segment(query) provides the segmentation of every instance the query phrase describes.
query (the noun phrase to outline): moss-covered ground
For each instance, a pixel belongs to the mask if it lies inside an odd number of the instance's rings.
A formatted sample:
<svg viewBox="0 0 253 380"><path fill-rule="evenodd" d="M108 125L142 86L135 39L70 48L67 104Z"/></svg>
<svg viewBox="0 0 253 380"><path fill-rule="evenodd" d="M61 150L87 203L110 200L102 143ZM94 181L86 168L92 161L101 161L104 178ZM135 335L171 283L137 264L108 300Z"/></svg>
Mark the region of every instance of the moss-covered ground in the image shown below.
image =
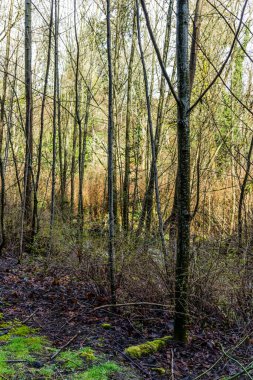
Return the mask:
<svg viewBox="0 0 253 380"><path fill-rule="evenodd" d="M68 348L61 350L54 347L49 340L42 336L38 330L21 323L17 320L9 322L5 321L3 315L1 315L0 326L0 379L17 380L39 379L92 380L107 380L114 376L118 375L125 379L132 378L129 369L129 376L125 375L128 371L127 369L120 366L115 362L107 360L106 357L99 355L90 347L81 347L75 350Z"/></svg>

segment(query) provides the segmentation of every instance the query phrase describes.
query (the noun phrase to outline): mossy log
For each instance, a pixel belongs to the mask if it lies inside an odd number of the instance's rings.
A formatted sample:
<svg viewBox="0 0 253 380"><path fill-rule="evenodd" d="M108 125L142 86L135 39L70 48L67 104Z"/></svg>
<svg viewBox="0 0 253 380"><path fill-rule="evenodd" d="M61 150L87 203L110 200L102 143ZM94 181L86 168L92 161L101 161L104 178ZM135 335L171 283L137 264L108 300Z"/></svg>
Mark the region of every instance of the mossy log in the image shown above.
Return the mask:
<svg viewBox="0 0 253 380"><path fill-rule="evenodd" d="M125 349L125 354L126 354L132 358L139 359L144 356L150 355L155 353L159 351L165 347L172 338L171 336L165 336L165 337L151 341L146 342L142 344L134 346L131 346Z"/></svg>

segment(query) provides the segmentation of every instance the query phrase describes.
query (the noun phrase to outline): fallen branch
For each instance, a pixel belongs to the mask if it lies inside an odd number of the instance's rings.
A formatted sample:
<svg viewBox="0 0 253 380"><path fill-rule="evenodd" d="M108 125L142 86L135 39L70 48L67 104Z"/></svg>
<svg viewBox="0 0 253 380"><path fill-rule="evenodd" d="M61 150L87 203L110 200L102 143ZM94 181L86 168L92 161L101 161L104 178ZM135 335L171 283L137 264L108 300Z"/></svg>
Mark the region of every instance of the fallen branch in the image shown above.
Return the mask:
<svg viewBox="0 0 253 380"><path fill-rule="evenodd" d="M61 352L63 350L67 347L80 335L81 331L77 331L79 332L74 336L64 345L55 353L51 356L50 360L56 359L54 358L57 357Z"/></svg>
<svg viewBox="0 0 253 380"><path fill-rule="evenodd" d="M127 307L136 306L134 307L141 306L153 306L160 307L168 309L171 306L157 303L143 302L135 302L137 303L133 303L117 304L108 304L97 307L92 310L93 312L99 310L107 308L110 308L115 307L113 308L122 307Z"/></svg>

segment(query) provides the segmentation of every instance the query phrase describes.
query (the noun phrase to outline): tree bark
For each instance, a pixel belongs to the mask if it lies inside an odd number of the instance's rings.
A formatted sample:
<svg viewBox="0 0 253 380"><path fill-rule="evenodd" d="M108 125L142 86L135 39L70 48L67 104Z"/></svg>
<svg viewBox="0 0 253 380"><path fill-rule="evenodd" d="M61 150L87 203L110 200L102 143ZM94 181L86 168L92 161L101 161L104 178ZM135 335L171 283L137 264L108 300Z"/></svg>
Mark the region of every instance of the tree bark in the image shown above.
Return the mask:
<svg viewBox="0 0 253 380"><path fill-rule="evenodd" d="M178 227L177 250L176 275L175 302L175 316L174 335L175 339L183 342L187 342L187 325L188 317L187 304L188 282L189 257L190 253L190 145L189 122L190 92L189 81L188 44L188 35L189 9L188 0L177 0L177 30L176 34L177 40L176 44L177 62L177 71L178 93L179 102L177 109L178 157L178 188L177 197Z"/></svg>
<svg viewBox="0 0 253 380"><path fill-rule="evenodd" d="M32 50L31 13L31 0L26 0L25 3L25 88L26 110L25 133L25 156L24 179L23 201L22 208L21 226L20 247L20 259L21 259L23 251L24 229L26 229L26 248L29 248L31 242L32 232L31 230L32 226L32 165L33 143L32 124Z"/></svg>
<svg viewBox="0 0 253 380"><path fill-rule="evenodd" d="M42 152L42 148L44 129L44 118L46 101L48 84L50 66L51 58L52 36L53 16L53 0L51 2L49 29L48 46L47 59L45 77L44 87L43 92L41 108L40 123L40 132L38 150L38 158L37 171L35 183L34 196L33 222L33 237L37 233L39 228L38 211L38 192L40 179L41 167Z"/></svg>
<svg viewBox="0 0 253 380"><path fill-rule="evenodd" d="M155 180L154 175L154 170L153 165L151 165L148 186L144 198L141 215L139 223L137 232L137 236L140 234L144 224L145 216L146 218L146 230L150 231L152 216L153 202L154 184ZM155 141L156 151L156 156L155 161L157 161L159 150L161 131L164 115L165 84L165 79L163 75L160 84L160 94L159 98L157 115L156 124ZM163 62L166 67L167 63L168 56L169 46L171 30L171 23L173 7L174 0L171 0L168 9L166 29L164 44L163 53Z"/></svg>
<svg viewBox="0 0 253 380"><path fill-rule="evenodd" d="M141 42L140 18L139 11L139 7L138 0L136 0L137 24L137 31L140 54L143 70L145 89L146 103L148 118L148 126L149 130L151 147L152 159L152 165L154 172L154 179L156 199L157 214L158 218L160 236L161 240L165 266L166 272L168 275L168 256L167 251L166 244L163 231L163 223L162 218L160 198L159 191L158 177L156 161L156 152L155 141L154 137L152 120L150 98L147 73L144 55Z"/></svg>
<svg viewBox="0 0 253 380"><path fill-rule="evenodd" d="M106 16L107 28L107 47L108 69L108 203L109 225L109 241L108 248L109 270L109 274L111 293L111 300L112 304L116 304L116 295L115 282L114 267L115 245L115 228L114 205L114 156L113 152L114 140L114 132L113 109L113 76L112 67L111 44L111 5L110 0L107 0L107 12Z"/></svg>
<svg viewBox="0 0 253 380"><path fill-rule="evenodd" d="M130 56L128 68L128 75L127 96L126 123L125 146L125 169L123 187L123 219L122 223L124 231L128 234L129 226L129 197L130 175L130 134L131 118L132 96L133 69L134 57L136 46L136 12L134 8L133 22L132 33L132 39Z"/></svg>

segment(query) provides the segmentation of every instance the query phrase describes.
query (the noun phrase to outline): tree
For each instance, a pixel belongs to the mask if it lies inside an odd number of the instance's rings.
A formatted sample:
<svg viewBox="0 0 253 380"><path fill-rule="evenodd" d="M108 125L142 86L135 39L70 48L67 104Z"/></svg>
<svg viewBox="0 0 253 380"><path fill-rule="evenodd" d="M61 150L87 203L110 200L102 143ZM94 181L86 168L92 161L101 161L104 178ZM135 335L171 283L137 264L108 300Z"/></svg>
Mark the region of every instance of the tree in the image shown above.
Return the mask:
<svg viewBox="0 0 253 380"><path fill-rule="evenodd" d="M39 229L38 206L38 193L40 181L40 176L42 168L41 169L42 152L43 144L44 126L45 110L47 95L49 75L51 59L52 38L53 16L54 4L53 0L51 0L50 18L49 25L48 47L47 54L45 77L43 92L42 99L40 119L40 130L38 148L38 156L37 171L34 188L34 196L33 219L33 236L35 236Z"/></svg>
<svg viewBox="0 0 253 380"><path fill-rule="evenodd" d="M33 145L33 132L32 123L33 119L32 100L32 43L31 18L32 18L31 9L31 0L26 0L25 3L25 93L26 105L25 128L25 156L24 179L23 201L22 210L21 235L20 242L20 256L22 255L23 247L24 227L26 227L26 243L30 244L32 235L32 196L32 167Z"/></svg>
<svg viewBox="0 0 253 380"><path fill-rule="evenodd" d="M190 254L190 142L189 119L190 97L190 90L189 81L190 77L188 55L188 34L189 12L188 0L177 0L177 39L176 43L177 65L178 101L177 108L177 124L178 146L178 183L177 202L178 220L177 225L178 229L177 248L176 277L175 300L175 312L174 333L175 339L185 342L187 339L187 305L188 283L189 258Z"/></svg>
<svg viewBox="0 0 253 380"><path fill-rule="evenodd" d="M113 109L113 74L112 69L111 46L111 5L110 0L107 0L107 12L106 16L107 28L107 48L108 70L108 195L109 233L108 237L109 239L108 247L109 267L109 275L111 291L111 298L112 304L116 304L116 294L114 272L115 237L114 201L114 156L113 152L114 138L114 132Z"/></svg>

